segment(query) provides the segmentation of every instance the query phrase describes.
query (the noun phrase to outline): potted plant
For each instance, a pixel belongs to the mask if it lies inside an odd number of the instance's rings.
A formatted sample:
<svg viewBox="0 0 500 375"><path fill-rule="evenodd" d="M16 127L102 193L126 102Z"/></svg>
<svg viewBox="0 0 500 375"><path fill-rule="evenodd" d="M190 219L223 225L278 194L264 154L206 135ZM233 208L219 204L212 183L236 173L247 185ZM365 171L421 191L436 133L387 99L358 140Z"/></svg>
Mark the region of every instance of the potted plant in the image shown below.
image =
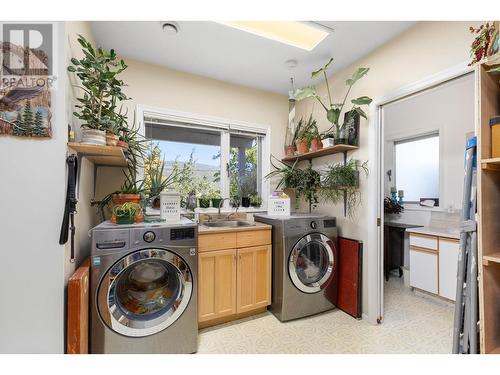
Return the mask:
<svg viewBox="0 0 500 375"><path fill-rule="evenodd" d="M223 200L221 194L220 196L220 191L216 190L218 191L214 191L210 194L209 195L210 200L211 198L212 207L216 208L220 207L221 204Z"/></svg>
<svg viewBox="0 0 500 375"><path fill-rule="evenodd" d="M260 196L256 195L255 195L251 197L251 200L250 205L255 208L260 208L262 204L262 198Z"/></svg>
<svg viewBox="0 0 500 375"><path fill-rule="evenodd" d="M75 107L80 110L73 112L74 116L82 121L82 143L106 145L106 130L111 131L116 124L115 110L117 102L128 99L122 91L124 82L116 77L128 67L123 60L119 60L114 50L95 49L83 36L79 35L77 40L81 46L85 56L81 59L71 58L72 65L67 67L67 71L75 73L80 80L80 85L76 86L83 91L83 96L77 99L78 103Z"/></svg>
<svg viewBox="0 0 500 375"><path fill-rule="evenodd" d="M320 134L321 140L323 147L331 147L335 145L335 134L329 130L324 132L323 132Z"/></svg>
<svg viewBox="0 0 500 375"><path fill-rule="evenodd" d="M319 138L319 134L317 129L316 120L312 119L312 113L306 123L302 117L299 121L298 125L295 139L295 143L297 147L297 154L303 154L309 152L310 147L313 140Z"/></svg>
<svg viewBox="0 0 500 375"><path fill-rule="evenodd" d="M354 209L359 205L361 196L359 190L359 176L361 171L368 175L367 162L361 162L358 160L351 159L346 163L339 163L328 166L327 170L325 171L321 185L321 193L326 199L336 203L340 201L346 196L346 208L348 213L351 218L354 216Z"/></svg>
<svg viewBox="0 0 500 375"><path fill-rule="evenodd" d="M211 199L206 195L202 195L198 200L199 200L199 207L202 208L208 208L210 207L210 203Z"/></svg>
<svg viewBox="0 0 500 375"><path fill-rule="evenodd" d="M317 127L317 126L315 119L313 123L311 126L309 134L310 138L310 144L311 150L312 152L317 151L323 148L321 137Z"/></svg>
<svg viewBox="0 0 500 375"><path fill-rule="evenodd" d="M336 139L336 143L346 142L346 139L344 125L340 125L339 122L340 116L344 108L348 96L354 84L369 72L369 68L358 68L346 82L347 87L347 91L341 103L335 103L333 102L327 75L327 71L330 65L333 61L332 57L326 65L312 73L310 78L315 78L321 75L325 78L328 102L325 102L323 98L318 95L314 86L309 86L295 90L294 96L296 100L302 100L308 98L315 98L321 105L326 112L327 119L332 125L330 129L334 132ZM352 106L348 112L355 112L366 119L367 117L365 113L360 106L371 104L372 99L366 96L362 96L351 100Z"/></svg>
<svg viewBox="0 0 500 375"><path fill-rule="evenodd" d="M126 202L122 204L114 206L112 211L113 213L111 222L118 224L130 224L142 221L137 213L141 211L141 208L139 204L131 202Z"/></svg>
<svg viewBox="0 0 500 375"><path fill-rule="evenodd" d="M168 176L164 176L165 168L165 160L160 158L161 152L158 147L153 147L145 161L144 170L145 181L144 181L145 193L147 197L148 204L155 209L160 209L160 193L172 185L176 177L173 170Z"/></svg>

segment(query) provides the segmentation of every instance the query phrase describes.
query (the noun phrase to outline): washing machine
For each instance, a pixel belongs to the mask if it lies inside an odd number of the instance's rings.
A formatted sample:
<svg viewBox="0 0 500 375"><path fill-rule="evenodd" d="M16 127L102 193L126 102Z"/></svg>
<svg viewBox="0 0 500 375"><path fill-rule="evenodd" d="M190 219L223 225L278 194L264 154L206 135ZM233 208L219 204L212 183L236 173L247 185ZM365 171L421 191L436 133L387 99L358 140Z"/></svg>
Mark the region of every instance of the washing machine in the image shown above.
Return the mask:
<svg viewBox="0 0 500 375"><path fill-rule="evenodd" d="M91 308L90 353L192 353L197 351L198 337L197 306L197 252L196 247L197 225L189 220L184 219L179 223L170 225L162 224L144 224L118 225L105 222L92 229L91 270Z"/></svg>
<svg viewBox="0 0 500 375"><path fill-rule="evenodd" d="M296 214L284 217L255 214L254 217L256 221L272 225L273 263L272 288L272 302L269 310L281 321L287 321L319 313L335 308L337 296L337 262L338 258L337 247L337 230L335 217L310 214Z"/></svg>

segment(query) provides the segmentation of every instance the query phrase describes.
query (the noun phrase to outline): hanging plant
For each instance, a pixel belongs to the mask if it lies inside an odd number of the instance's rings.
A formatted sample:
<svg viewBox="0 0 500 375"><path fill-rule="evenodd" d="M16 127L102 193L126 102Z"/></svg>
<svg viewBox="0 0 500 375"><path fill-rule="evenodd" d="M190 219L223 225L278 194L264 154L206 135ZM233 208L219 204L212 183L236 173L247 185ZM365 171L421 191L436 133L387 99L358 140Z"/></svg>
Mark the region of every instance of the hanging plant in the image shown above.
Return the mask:
<svg viewBox="0 0 500 375"><path fill-rule="evenodd" d="M358 160L351 159L346 164L340 163L330 165L324 173L321 185L321 194L325 199L334 203L338 203L342 201L345 193L346 199L346 210L350 218L354 218L355 208L361 203L361 194L359 190L359 180L360 172L363 172L367 176L369 172L367 165L368 161L362 162Z"/></svg>

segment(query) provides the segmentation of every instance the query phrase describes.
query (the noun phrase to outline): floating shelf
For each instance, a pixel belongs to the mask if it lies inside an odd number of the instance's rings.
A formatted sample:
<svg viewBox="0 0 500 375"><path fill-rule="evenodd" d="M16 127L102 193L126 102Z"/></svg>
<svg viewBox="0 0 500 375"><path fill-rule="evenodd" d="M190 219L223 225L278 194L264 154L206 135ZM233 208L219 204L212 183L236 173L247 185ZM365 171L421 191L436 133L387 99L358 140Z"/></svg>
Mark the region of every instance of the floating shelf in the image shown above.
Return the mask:
<svg viewBox="0 0 500 375"><path fill-rule="evenodd" d="M310 160L319 157L334 154L340 153L344 153L348 151L355 150L359 148L358 146L349 145L345 145L339 144L341 145L330 146L332 147L326 147L320 150L292 156L286 157L282 159L282 162L292 162L304 160Z"/></svg>
<svg viewBox="0 0 500 375"><path fill-rule="evenodd" d="M490 159L485 159L481 160L481 168L484 170L499 170L500 172L500 158L488 158Z"/></svg>
<svg viewBox="0 0 500 375"><path fill-rule="evenodd" d="M489 262L500 263L500 252L497 252L490 255L483 255L483 263L484 265L488 265Z"/></svg>
<svg viewBox="0 0 500 375"><path fill-rule="evenodd" d="M125 150L122 148L117 146L97 145L76 143L74 142L69 142L68 147L75 151L80 157L85 157L96 166L106 166L127 167L128 165Z"/></svg>

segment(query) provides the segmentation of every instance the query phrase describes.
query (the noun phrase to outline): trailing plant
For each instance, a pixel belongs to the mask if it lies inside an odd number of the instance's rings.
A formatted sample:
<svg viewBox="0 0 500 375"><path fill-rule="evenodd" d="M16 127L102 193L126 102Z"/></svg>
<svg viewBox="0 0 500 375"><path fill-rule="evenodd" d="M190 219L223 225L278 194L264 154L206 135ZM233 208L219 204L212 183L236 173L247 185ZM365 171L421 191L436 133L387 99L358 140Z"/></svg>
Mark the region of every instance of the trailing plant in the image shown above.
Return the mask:
<svg viewBox="0 0 500 375"><path fill-rule="evenodd" d="M333 60L331 57L327 64L321 68L311 73L311 78L313 79L323 75L325 80L327 93L327 98L323 98L318 95L314 86L309 86L302 88L296 90L294 94L295 99L300 101L309 98L314 98L319 102L326 112L327 119L332 125L328 131L334 130L337 138L343 129L344 124L340 125L339 122L340 116L343 110L350 92L354 84L369 72L369 68L358 68L349 79L346 80L347 91L341 103L334 103L332 99L332 93L330 89L327 73L329 67ZM369 105L373 100L365 95L351 100L352 107L350 108L348 112L357 113L361 116L366 119L367 115L360 106Z"/></svg>
<svg viewBox="0 0 500 375"><path fill-rule="evenodd" d="M351 158L346 164L340 163L330 165L324 173L321 185L321 193L324 198L333 202L334 203L339 203L346 195L346 209L349 217L353 218L355 209L361 202L361 195L359 189L359 176L361 171L367 176L369 172L367 165L367 161L363 162Z"/></svg>
<svg viewBox="0 0 500 375"><path fill-rule="evenodd" d="M92 129L101 130L116 131L116 123L117 119L116 108L119 102L129 99L122 91L124 84L122 80L118 79L118 75L128 67L123 60L118 58L114 50L107 51L101 48L95 49L82 35L78 35L78 42L81 46L85 56L81 59L71 58L72 65L68 66L67 70L76 74L82 84L76 86L84 92L83 97L77 98L78 104L75 106L80 110L73 112L74 116L82 120L82 127Z"/></svg>

